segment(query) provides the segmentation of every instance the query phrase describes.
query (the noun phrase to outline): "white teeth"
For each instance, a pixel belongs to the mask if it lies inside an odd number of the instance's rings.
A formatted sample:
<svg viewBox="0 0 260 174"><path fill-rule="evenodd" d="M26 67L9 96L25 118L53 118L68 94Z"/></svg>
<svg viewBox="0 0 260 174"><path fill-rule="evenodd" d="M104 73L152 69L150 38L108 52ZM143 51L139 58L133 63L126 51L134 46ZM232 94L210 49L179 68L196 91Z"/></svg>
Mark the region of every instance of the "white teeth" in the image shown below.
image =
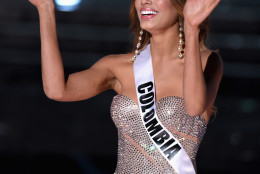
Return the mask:
<svg viewBox="0 0 260 174"><path fill-rule="evenodd" d="M141 14L145 15L158 14L158 12L152 11L141 11Z"/></svg>

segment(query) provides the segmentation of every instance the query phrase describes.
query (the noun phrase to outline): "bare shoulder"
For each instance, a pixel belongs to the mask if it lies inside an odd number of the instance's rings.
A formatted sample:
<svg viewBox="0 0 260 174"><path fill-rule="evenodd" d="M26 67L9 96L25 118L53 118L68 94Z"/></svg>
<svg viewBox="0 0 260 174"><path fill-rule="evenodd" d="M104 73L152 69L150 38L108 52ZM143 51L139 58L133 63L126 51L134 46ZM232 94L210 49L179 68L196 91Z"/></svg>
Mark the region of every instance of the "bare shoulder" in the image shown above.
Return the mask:
<svg viewBox="0 0 260 174"><path fill-rule="evenodd" d="M128 54L112 54L104 57L97 61L91 68L92 69L101 69L109 71L112 73L119 68L123 67L123 65L125 65L130 62L131 62L130 59L132 54L130 53L126 53Z"/></svg>
<svg viewBox="0 0 260 174"><path fill-rule="evenodd" d="M106 65L115 76L117 79L124 75L128 74L133 64L131 60L130 60L133 55L132 53L127 53L125 54L110 55L105 57L104 58L104 62Z"/></svg>
<svg viewBox="0 0 260 174"><path fill-rule="evenodd" d="M102 70L104 67L110 75L111 74L113 81L112 89L113 89L118 93L120 93L122 89L122 84L126 84L125 83L122 79L127 79L124 77L129 77L129 76L131 73L132 68L131 70L133 64L130 59L135 54L131 53L127 53L125 54L115 54L106 56L101 59L97 62L97 66L102 66Z"/></svg>
<svg viewBox="0 0 260 174"><path fill-rule="evenodd" d="M115 66L125 64L130 62L130 59L133 54L131 53L127 53L125 54L112 54L104 57L97 62L100 62L101 64L108 65L113 65L114 68Z"/></svg>

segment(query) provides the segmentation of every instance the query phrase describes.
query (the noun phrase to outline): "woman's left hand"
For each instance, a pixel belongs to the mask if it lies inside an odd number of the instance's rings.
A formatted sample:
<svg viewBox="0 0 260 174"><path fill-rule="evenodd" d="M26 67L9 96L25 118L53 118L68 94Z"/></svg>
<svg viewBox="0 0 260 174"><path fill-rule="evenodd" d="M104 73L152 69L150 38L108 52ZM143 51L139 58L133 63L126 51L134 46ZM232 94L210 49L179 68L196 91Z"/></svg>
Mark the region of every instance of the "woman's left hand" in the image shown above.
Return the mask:
<svg viewBox="0 0 260 174"><path fill-rule="evenodd" d="M192 27L199 27L200 24L208 17L218 4L221 1L219 0L186 0L186 4L185 4L183 13L184 15L184 19L185 23Z"/></svg>

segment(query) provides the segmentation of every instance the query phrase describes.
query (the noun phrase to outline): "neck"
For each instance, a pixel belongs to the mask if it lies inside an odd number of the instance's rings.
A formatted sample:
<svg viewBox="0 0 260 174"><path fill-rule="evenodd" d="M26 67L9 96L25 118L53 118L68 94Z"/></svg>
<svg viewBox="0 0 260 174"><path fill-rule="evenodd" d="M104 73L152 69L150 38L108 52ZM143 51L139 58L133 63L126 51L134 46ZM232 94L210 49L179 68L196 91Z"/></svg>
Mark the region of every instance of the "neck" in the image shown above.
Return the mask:
<svg viewBox="0 0 260 174"><path fill-rule="evenodd" d="M154 61L159 60L161 61L165 59L165 60L175 58L177 59L178 57L179 35L179 30L178 23L164 31L163 32L153 33L151 39L150 37L151 53Z"/></svg>

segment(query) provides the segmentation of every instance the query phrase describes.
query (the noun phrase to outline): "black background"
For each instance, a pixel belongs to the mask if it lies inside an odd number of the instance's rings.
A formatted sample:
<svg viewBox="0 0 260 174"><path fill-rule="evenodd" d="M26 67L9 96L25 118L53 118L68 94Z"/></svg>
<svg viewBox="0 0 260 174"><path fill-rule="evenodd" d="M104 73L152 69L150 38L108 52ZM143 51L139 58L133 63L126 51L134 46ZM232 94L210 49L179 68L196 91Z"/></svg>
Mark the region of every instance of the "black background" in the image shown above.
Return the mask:
<svg viewBox="0 0 260 174"><path fill-rule="evenodd" d="M44 95L41 80L39 27L37 10L26 0L0 0L0 95L1 99L0 112L0 174L60 173L84 174L88 173L99 174L113 173L116 167L117 153L117 130L110 116L110 105L115 92L108 91L86 101L67 103L56 102L49 99ZM224 73L216 102L218 112L216 120L208 126L208 130L199 150L197 158L198 173L202 174L229 173L257 173L257 168L260 163L259 155L260 141L259 93L260 83L260 1L254 0L247 1L239 0L226 0L221 2L211 17L211 29L208 41L208 46L213 49L219 49L224 63ZM56 11L59 42L66 75L89 68L95 62L105 55L129 52L131 48L131 35L129 31L128 12L130 1L120 0L83 0L79 9L74 12L62 12Z"/></svg>

